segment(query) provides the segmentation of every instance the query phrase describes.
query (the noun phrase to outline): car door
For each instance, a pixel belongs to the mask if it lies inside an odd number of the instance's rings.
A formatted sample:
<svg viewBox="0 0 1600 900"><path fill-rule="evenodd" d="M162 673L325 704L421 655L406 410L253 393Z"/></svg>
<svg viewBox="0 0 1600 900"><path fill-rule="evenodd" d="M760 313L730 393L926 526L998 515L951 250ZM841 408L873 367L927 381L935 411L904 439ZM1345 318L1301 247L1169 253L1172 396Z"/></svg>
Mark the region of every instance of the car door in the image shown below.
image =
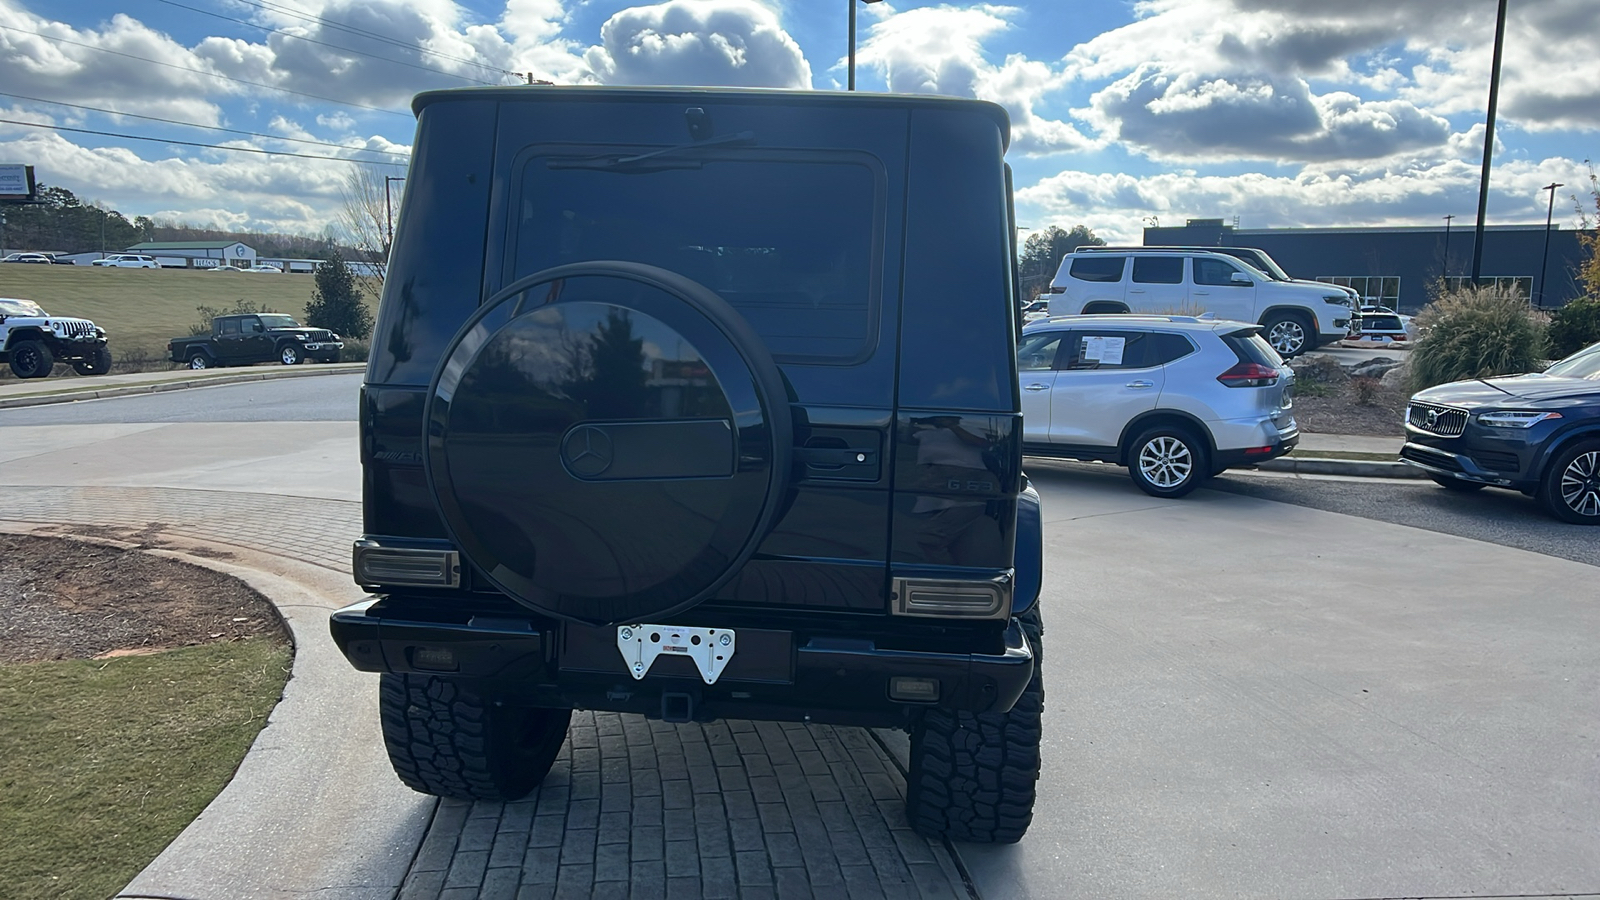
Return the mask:
<svg viewBox="0 0 1600 900"><path fill-rule="evenodd" d="M1060 349L1068 333L1064 331L1043 331L1024 335L1018 350L1018 366L1021 391L1024 435L1024 443L1046 443L1050 442L1051 394L1057 375L1055 369Z"/></svg>
<svg viewBox="0 0 1600 900"><path fill-rule="evenodd" d="M1057 354L1058 368L1050 394L1050 432L1053 443L1104 449L1116 448L1127 423L1140 414L1154 408L1164 385L1164 372L1159 366L1151 367L1146 360L1149 333L1133 328L1083 328L1074 328Z"/></svg>
<svg viewBox="0 0 1600 900"><path fill-rule="evenodd" d="M1191 306L1199 307L1201 311L1213 313L1217 318L1247 322L1255 322L1255 279L1241 267L1221 258L1195 257L1192 261L1192 286L1190 290ZM1244 276L1244 281L1236 279L1235 275Z"/></svg>
<svg viewBox="0 0 1600 900"><path fill-rule="evenodd" d="M252 360L266 360L274 357L273 339L258 317L251 316L241 320L241 354Z"/></svg>
<svg viewBox="0 0 1600 900"><path fill-rule="evenodd" d="M240 327L241 320L237 318L228 318L219 321L217 333L214 342L216 354L219 362L233 362L242 360L246 355L244 340Z"/></svg>
<svg viewBox="0 0 1600 900"><path fill-rule="evenodd" d="M1132 313L1184 313L1188 298L1188 288L1185 282L1185 257L1177 254L1134 255L1131 275L1126 294L1126 303Z"/></svg>

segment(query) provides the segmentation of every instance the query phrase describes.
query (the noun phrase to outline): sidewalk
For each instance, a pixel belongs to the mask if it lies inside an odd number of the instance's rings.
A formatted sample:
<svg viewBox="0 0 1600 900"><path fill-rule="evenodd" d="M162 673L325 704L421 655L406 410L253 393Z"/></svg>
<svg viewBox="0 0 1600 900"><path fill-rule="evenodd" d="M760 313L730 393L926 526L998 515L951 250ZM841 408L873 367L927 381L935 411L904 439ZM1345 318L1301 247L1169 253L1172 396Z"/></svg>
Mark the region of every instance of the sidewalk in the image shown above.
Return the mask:
<svg viewBox="0 0 1600 900"><path fill-rule="evenodd" d="M166 371L94 376L57 376L39 379L0 379L0 409L13 408L245 382L309 376L358 372L365 368L365 363L336 363L293 366L257 366L226 369L195 370L181 369Z"/></svg>
<svg viewBox="0 0 1600 900"><path fill-rule="evenodd" d="M1429 477L1423 470L1399 462L1399 453L1406 439L1400 437L1382 437L1324 434L1302 432L1298 446L1288 455L1256 464L1256 468L1264 471L1305 475L1408 479L1421 479ZM1359 453L1367 458L1349 458Z"/></svg>

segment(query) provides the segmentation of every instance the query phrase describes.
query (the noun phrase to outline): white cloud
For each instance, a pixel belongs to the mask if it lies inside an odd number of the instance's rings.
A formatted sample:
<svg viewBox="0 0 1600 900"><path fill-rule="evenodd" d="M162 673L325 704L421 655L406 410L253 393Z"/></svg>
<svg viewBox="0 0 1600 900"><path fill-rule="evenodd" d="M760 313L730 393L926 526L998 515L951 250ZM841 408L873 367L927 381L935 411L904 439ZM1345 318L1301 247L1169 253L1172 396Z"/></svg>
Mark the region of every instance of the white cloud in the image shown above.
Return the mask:
<svg viewBox="0 0 1600 900"><path fill-rule="evenodd" d="M983 4L965 8L946 6L922 8L895 13L870 26L868 39L857 49L857 67L876 69L886 81L891 92L936 94L984 99L1004 105L1012 117L1013 151L1025 154L1040 154L1093 147L1094 143L1068 122L1045 118L1035 111L1042 99L1065 84L1066 76L1046 63L1011 54L998 66L987 60L983 44L1010 29L1010 19L1020 12L1014 7Z"/></svg>
<svg viewBox="0 0 1600 900"><path fill-rule="evenodd" d="M798 45L783 28L776 13L753 0L670 0L662 3L623 10L606 21L601 30L601 45L588 50L585 59L597 79L604 84L664 85L669 84L757 87L810 88L813 73Z"/></svg>

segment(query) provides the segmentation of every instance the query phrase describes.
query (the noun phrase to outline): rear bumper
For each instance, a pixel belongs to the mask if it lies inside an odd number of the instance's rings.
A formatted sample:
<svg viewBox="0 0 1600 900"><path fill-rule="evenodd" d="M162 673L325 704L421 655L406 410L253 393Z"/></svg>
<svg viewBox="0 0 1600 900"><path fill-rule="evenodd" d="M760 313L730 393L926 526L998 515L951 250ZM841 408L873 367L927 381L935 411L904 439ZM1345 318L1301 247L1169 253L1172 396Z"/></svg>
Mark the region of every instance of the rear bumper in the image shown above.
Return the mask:
<svg viewBox="0 0 1600 900"><path fill-rule="evenodd" d="M353 666L362 671L427 674L493 682L499 690L534 705L606 710L661 717L667 697L680 710L686 697L692 718L704 721L722 718L810 721L880 727L904 726L917 711L930 707L972 712L1009 711L1033 676L1035 655L1016 619L1010 620L988 651L978 653L913 647L914 641L873 639L857 633L736 628L740 648L714 686L705 684L687 658L659 658L647 676L635 681L616 647L615 629L589 628L518 616L470 616L464 621L389 608L377 597L337 610L329 620L332 637ZM891 677L932 678L940 687L934 702L898 701L888 696ZM442 651L449 651L450 663L441 666Z"/></svg>
<svg viewBox="0 0 1600 900"><path fill-rule="evenodd" d="M1271 419L1257 416L1246 419L1207 422L1217 446L1214 456L1215 466L1232 468L1250 465L1285 455L1297 446L1299 435L1297 423L1291 419L1281 427Z"/></svg>

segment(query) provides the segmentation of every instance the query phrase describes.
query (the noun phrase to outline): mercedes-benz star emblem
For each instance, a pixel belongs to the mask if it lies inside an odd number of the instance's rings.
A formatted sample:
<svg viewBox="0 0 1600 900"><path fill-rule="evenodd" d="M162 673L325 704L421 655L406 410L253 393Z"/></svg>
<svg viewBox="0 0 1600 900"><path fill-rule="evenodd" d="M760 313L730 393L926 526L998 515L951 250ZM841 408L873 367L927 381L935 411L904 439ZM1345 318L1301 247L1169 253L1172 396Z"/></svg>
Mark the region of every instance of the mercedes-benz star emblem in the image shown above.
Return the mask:
<svg viewBox="0 0 1600 900"><path fill-rule="evenodd" d="M562 446L562 457L567 467L574 475L585 478L597 476L605 472L612 465L614 454L612 440L606 432L598 427L585 425L576 428L569 432Z"/></svg>

